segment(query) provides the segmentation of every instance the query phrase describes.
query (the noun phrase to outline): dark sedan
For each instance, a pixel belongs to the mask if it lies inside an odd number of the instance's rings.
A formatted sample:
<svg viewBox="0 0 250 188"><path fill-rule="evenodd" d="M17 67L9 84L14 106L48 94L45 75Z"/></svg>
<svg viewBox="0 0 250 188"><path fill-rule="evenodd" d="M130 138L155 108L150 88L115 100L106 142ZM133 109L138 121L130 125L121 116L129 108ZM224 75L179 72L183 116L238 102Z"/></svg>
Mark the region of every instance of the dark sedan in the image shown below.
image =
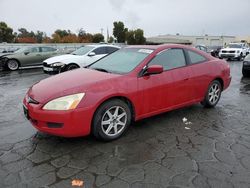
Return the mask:
<svg viewBox="0 0 250 188"><path fill-rule="evenodd" d="M250 54L246 56L243 62L242 71L243 76L245 77L250 76Z"/></svg>

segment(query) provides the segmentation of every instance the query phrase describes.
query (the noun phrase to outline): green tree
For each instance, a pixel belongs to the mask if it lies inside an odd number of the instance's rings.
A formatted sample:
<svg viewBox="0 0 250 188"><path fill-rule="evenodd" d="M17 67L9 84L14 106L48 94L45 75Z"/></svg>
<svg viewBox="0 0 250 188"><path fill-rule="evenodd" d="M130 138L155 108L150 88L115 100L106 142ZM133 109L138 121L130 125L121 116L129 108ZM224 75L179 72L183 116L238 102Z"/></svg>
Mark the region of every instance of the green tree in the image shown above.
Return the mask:
<svg viewBox="0 0 250 188"><path fill-rule="evenodd" d="M135 30L131 30L126 33L126 40L129 45L132 45L145 44L146 40L144 36L144 33L142 29L137 29Z"/></svg>
<svg viewBox="0 0 250 188"><path fill-rule="evenodd" d="M35 33L32 31L30 32L26 30L28 29L24 28L19 28L18 30L19 32L17 36L20 38L33 37L35 38Z"/></svg>
<svg viewBox="0 0 250 188"><path fill-rule="evenodd" d="M46 33L41 31L37 31L35 35L35 36L37 43L42 43L45 38L47 38Z"/></svg>
<svg viewBox="0 0 250 188"><path fill-rule="evenodd" d="M0 22L0 42L13 42L14 38L15 37L13 33L13 29L9 27L8 26L5 22Z"/></svg>
<svg viewBox="0 0 250 188"><path fill-rule="evenodd" d="M69 30L65 30L57 29L54 33L58 35L62 38L71 34L71 31Z"/></svg>
<svg viewBox="0 0 250 188"><path fill-rule="evenodd" d="M96 33L98 34L94 34L93 37L93 43L97 43L104 42L104 36L100 33Z"/></svg>
<svg viewBox="0 0 250 188"><path fill-rule="evenodd" d="M144 36L144 31L141 29L137 29L133 32L135 33L135 38L136 44L145 44L146 42L146 38Z"/></svg>
<svg viewBox="0 0 250 188"><path fill-rule="evenodd" d="M114 25L113 32L114 37L116 38L118 43L124 43L125 41L126 36L126 32L128 31L127 27L126 29L123 22L119 21L120 22L114 22L113 25Z"/></svg>
<svg viewBox="0 0 250 188"><path fill-rule="evenodd" d="M114 41L114 39L111 35L108 40L108 43L113 43Z"/></svg>

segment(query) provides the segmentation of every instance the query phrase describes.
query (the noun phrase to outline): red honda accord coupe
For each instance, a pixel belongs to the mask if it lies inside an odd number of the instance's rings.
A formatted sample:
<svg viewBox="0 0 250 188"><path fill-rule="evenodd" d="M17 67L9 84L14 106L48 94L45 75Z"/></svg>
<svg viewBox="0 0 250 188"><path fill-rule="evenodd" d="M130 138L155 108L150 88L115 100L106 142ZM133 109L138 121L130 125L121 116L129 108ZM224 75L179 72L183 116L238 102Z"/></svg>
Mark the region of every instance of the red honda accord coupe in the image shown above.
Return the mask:
<svg viewBox="0 0 250 188"><path fill-rule="evenodd" d="M213 107L218 103L222 91L229 87L231 80L229 65L225 61L217 59L192 47L172 44L173 45L147 46L139 46L127 47L116 52L98 61L87 68L79 69L54 76L41 81L32 86L27 93L23 101L24 112L26 116L35 128L42 132L54 135L69 137L74 137L87 135L91 133L99 139L106 140L112 140L121 136L128 128L131 122L172 110L201 102L206 107Z"/></svg>

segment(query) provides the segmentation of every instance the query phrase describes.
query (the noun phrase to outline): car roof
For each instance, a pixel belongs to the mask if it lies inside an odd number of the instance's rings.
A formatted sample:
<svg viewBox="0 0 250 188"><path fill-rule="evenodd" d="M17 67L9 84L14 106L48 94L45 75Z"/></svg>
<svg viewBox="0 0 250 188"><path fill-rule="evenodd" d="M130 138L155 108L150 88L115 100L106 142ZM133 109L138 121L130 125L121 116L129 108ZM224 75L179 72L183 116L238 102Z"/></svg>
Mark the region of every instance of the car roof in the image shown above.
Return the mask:
<svg viewBox="0 0 250 188"><path fill-rule="evenodd" d="M154 50L158 49L171 48L191 48L191 47L187 45L175 44L163 44L159 45L138 45L128 46L124 48L137 48L150 49Z"/></svg>
<svg viewBox="0 0 250 188"><path fill-rule="evenodd" d="M119 48L121 47L117 46L110 44L90 44L88 45L84 45L86 46L90 46L95 48L100 47L111 47Z"/></svg>

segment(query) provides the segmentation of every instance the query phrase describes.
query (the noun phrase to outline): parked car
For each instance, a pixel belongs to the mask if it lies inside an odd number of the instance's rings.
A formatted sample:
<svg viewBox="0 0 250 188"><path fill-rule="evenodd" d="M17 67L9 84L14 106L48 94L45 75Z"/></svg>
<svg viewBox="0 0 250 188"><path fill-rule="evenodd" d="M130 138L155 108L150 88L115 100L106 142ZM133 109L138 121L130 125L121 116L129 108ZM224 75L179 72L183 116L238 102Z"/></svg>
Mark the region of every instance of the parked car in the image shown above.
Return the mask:
<svg viewBox="0 0 250 188"><path fill-rule="evenodd" d="M209 53L213 56L218 58L219 57L219 53L222 48L222 46L209 46Z"/></svg>
<svg viewBox="0 0 250 188"><path fill-rule="evenodd" d="M243 76L246 77L250 76L250 54L248 54L245 58L243 62L242 71Z"/></svg>
<svg viewBox="0 0 250 188"><path fill-rule="evenodd" d="M211 55L215 57L219 57L219 53L222 47L223 46L208 46L202 45L198 45L194 47L200 50L210 54Z"/></svg>
<svg viewBox="0 0 250 188"><path fill-rule="evenodd" d="M127 129L132 121L135 121L165 112L197 103L201 102L206 107L215 107L221 96L221 92L229 87L231 80L229 65L223 60L218 59L189 46L169 44L170 45L150 46L139 46L127 47L117 51L85 68L75 70L63 73L43 80L31 87L27 93L23 101L24 111L25 115L34 127L40 131L45 133L67 137L74 137L87 135L91 133L99 139L106 140L118 139Z"/></svg>
<svg viewBox="0 0 250 188"><path fill-rule="evenodd" d="M107 55L116 51L120 49L121 48L113 45L87 45L78 49L70 54L62 55L54 57L47 59L43 62L43 68L45 73L49 74L53 74L67 71L82 67L85 67L90 64L102 58Z"/></svg>
<svg viewBox="0 0 250 188"><path fill-rule="evenodd" d="M42 65L42 62L46 59L53 56L57 55L61 52L58 49L50 47L43 46L41 47L37 46L35 47L28 47L22 48L18 50L12 54L5 55L1 57L1 60L0 60L5 68L7 68L12 71L17 70L21 67L33 66Z"/></svg>
<svg viewBox="0 0 250 188"><path fill-rule="evenodd" d="M229 45L225 48L221 49L219 53L219 58L226 58L230 60L231 59L236 59L240 61L241 60L249 53L249 48L247 44L245 43L229 43Z"/></svg>
<svg viewBox="0 0 250 188"><path fill-rule="evenodd" d="M204 52L208 53L209 50L207 46L203 45L197 45L194 47Z"/></svg>

